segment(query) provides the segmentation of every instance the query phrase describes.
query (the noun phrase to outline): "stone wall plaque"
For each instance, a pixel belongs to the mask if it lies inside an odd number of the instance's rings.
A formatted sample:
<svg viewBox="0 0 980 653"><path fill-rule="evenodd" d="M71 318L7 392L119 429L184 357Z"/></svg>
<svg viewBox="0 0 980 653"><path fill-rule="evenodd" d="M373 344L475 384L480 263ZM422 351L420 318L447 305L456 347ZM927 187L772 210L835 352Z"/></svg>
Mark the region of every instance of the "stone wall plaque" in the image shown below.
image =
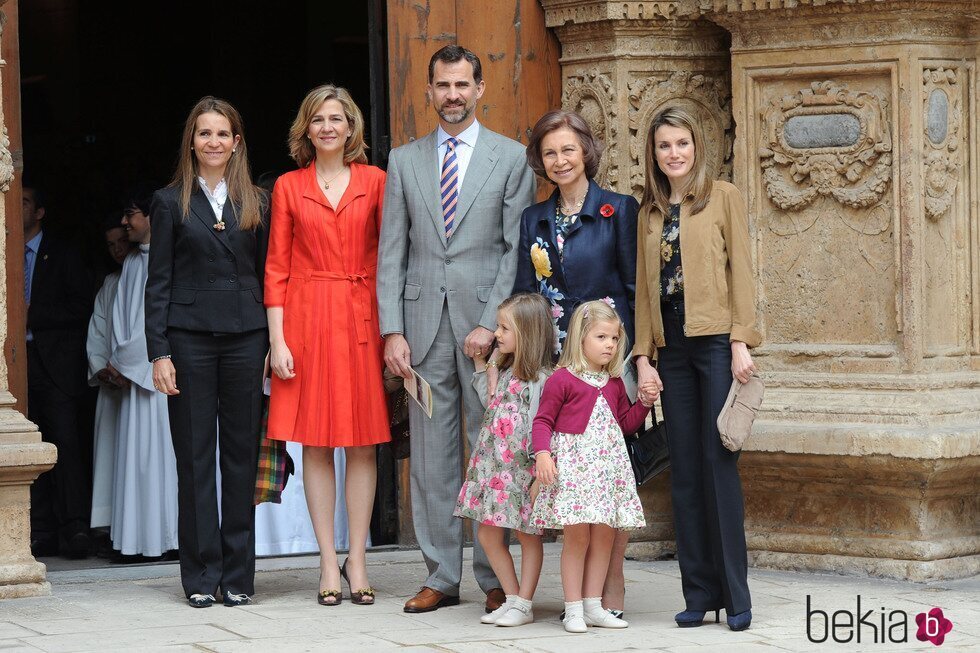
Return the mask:
<svg viewBox="0 0 980 653"><path fill-rule="evenodd" d="M935 221L947 213L954 199L961 163L960 130L961 120L960 88L956 69L939 67L923 70L923 112L924 116L923 141L925 188L925 213L929 219Z"/></svg>
<svg viewBox="0 0 980 653"><path fill-rule="evenodd" d="M762 111L762 140L759 150L765 188L772 202L783 209L798 210L812 203L820 196L830 197L844 205L852 207L869 207L880 201L891 180L891 136L885 101L874 93L851 91L844 85L830 81L816 82L792 95L773 98ZM799 129L789 134L801 141L816 143L804 148L794 147L787 138L786 124L791 120L803 116L809 117L807 125L813 127L812 134ZM859 128L856 138L852 138L847 130L851 120L857 122ZM825 144L834 140L835 128L846 129L837 139L847 144Z"/></svg>
<svg viewBox="0 0 980 653"><path fill-rule="evenodd" d="M787 144L796 149L827 148L849 147L856 144L860 136L860 122L856 116L846 113L836 114L800 115L791 117L785 122L783 134Z"/></svg>
<svg viewBox="0 0 980 653"><path fill-rule="evenodd" d="M949 101L945 92L939 89L935 89L929 94L928 105L926 115L926 128L929 139L934 145L938 145L944 142L948 133L949 111Z"/></svg>

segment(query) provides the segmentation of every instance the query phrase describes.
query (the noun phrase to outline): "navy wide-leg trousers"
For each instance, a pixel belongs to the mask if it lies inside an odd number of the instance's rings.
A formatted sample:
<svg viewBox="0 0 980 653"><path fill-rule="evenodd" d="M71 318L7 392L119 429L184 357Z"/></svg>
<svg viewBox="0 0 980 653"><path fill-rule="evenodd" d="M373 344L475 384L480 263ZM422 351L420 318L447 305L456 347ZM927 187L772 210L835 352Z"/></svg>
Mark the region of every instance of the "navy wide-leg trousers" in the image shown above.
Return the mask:
<svg viewBox="0 0 980 653"><path fill-rule="evenodd" d="M684 332L684 304L680 302L661 304L666 346L658 350L658 370L663 383L662 402L670 449L671 469L671 490L678 558L682 577L682 587L687 610L708 611L724 607L730 616L752 608L747 579L747 557L744 527L744 502L737 466L738 454L729 451L721 444L716 422L732 383L729 334L687 337Z"/></svg>

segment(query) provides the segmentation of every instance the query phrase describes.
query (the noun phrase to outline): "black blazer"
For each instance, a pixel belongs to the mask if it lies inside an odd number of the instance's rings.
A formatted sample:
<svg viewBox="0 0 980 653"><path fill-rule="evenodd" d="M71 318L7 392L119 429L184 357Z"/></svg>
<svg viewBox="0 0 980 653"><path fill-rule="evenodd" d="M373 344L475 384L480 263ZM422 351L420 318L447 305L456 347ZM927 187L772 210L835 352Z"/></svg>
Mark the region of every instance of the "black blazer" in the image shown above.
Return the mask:
<svg viewBox="0 0 980 653"><path fill-rule="evenodd" d="M583 302L608 298L613 302L632 344L634 336L635 283L636 274L638 202L632 197L603 189L591 180L578 220L571 226L564 245L564 260L559 259L555 221L559 190L555 190L549 198L525 209L521 221L517 271L513 292L539 292L552 302L560 338L563 343L573 311ZM539 264L550 263L550 276L538 276L530 251L535 245Z"/></svg>
<svg viewBox="0 0 980 653"><path fill-rule="evenodd" d="M61 391L73 396L81 395L87 388L86 333L93 306L93 284L91 275L75 246L48 233L44 233L37 253L31 287L31 301L27 314L27 328L32 331L34 348L48 374Z"/></svg>
<svg viewBox="0 0 980 653"><path fill-rule="evenodd" d="M240 230L232 202L225 202L222 215L227 228L220 232L214 229L216 220L211 206L202 190L196 185L191 195L189 215L181 213L178 189L170 187L155 191L151 208L151 241L145 297L145 326L149 360L171 354L166 332L169 327L224 334L242 333L267 327L263 297L263 277L268 239L268 201L264 201L263 224L255 232Z"/></svg>

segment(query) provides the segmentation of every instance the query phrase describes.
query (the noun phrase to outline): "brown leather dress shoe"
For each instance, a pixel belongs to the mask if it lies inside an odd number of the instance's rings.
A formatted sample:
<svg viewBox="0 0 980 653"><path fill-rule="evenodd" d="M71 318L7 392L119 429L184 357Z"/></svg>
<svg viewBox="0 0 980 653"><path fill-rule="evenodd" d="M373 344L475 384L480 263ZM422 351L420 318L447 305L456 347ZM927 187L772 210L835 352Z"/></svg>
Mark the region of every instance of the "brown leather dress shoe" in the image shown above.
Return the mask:
<svg viewBox="0 0 980 653"><path fill-rule="evenodd" d="M450 596L428 587L423 587L414 597L407 601L404 607L404 612L409 613L422 613L436 610L441 607L452 606L458 605L460 601L459 596Z"/></svg>
<svg viewBox="0 0 980 653"><path fill-rule="evenodd" d="M495 588L490 590L487 594L485 605L485 611L489 614L501 606L506 599L505 592L500 588Z"/></svg>

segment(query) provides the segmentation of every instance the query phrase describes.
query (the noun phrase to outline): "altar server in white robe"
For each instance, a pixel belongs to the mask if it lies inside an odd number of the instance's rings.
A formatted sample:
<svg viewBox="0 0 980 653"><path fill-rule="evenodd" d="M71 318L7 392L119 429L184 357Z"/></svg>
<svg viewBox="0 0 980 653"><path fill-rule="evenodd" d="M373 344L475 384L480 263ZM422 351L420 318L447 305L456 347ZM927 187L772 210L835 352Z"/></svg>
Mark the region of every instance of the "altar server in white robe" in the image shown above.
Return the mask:
<svg viewBox="0 0 980 653"><path fill-rule="evenodd" d="M121 273L118 269L106 276L96 298L87 336L87 352L89 367L89 386L99 388L94 422L93 488L91 528L104 528L110 525L112 506L112 492L118 415L123 386L127 385L125 379L108 363L111 352L111 313ZM116 212L106 224L105 237L108 255L120 267L135 245L129 241L127 230L123 227Z"/></svg>
<svg viewBox="0 0 980 653"><path fill-rule="evenodd" d="M170 432L167 398L153 388L152 367L148 360L145 336L144 298L150 242L149 195L142 197L137 193L127 201L123 221L131 241L139 243L139 248L125 259L112 315L112 353L109 363L131 382L121 402L117 436L111 532L113 547L124 555L158 556L177 548L177 494L176 463Z"/></svg>

